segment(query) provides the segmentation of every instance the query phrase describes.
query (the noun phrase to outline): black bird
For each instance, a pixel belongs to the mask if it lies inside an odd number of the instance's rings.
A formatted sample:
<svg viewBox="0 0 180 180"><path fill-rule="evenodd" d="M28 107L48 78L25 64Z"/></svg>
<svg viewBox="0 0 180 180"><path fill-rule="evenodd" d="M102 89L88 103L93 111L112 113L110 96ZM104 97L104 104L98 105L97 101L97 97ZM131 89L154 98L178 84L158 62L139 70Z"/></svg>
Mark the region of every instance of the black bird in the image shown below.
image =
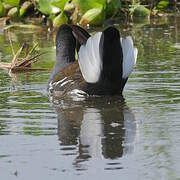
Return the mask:
<svg viewBox="0 0 180 180"><path fill-rule="evenodd" d="M62 25L57 32L56 39L56 62L53 69L49 79L49 88L50 92L57 92L61 95L73 94L102 95L121 95L128 78L131 73L136 62L137 56L137 50L138 49L134 48L132 38L129 36L125 38L120 38L120 32L114 27L110 27L106 28L103 32L98 32L91 36L87 31L80 27L75 25ZM75 60L76 53L77 51L77 60Z"/></svg>

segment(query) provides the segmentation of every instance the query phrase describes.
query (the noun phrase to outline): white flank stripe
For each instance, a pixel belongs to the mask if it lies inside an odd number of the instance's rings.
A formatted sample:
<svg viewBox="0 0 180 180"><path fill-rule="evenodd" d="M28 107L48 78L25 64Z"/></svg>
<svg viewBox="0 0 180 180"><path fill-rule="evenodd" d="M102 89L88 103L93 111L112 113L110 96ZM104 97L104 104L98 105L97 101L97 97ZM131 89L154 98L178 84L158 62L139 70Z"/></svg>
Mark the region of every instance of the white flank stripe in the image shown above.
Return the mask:
<svg viewBox="0 0 180 180"><path fill-rule="evenodd" d="M129 36L127 37L122 39L122 41L120 38L121 46L122 44L123 56L123 76L121 77L126 78L131 74L131 73L133 70L134 65L135 67L137 56L138 51L133 45L133 41L131 37Z"/></svg>
<svg viewBox="0 0 180 180"><path fill-rule="evenodd" d="M78 55L78 61L82 75L86 82L91 83L96 83L99 79L102 68L102 61L100 58L99 46L100 40L102 33L103 32L98 32L93 36L88 39L86 45L82 45L80 48Z"/></svg>

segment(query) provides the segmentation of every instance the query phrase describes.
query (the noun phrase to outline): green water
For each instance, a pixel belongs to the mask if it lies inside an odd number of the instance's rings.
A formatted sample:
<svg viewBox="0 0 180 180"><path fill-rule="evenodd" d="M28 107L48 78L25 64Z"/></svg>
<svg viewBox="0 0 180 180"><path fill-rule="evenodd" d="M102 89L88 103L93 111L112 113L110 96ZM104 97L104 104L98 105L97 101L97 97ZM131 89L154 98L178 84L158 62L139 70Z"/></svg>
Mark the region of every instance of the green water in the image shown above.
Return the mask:
<svg viewBox="0 0 180 180"><path fill-rule="evenodd" d="M132 179L143 180L151 179L174 180L180 179L180 73L180 17L170 17L159 20L141 22L139 21L128 26L121 23L116 25L124 35L128 34L132 35L139 52L137 64L134 72L130 77L124 91L125 102L119 97L103 97L84 99L78 99L56 100L52 103L52 98L48 96L46 89L49 72L42 72L15 74L8 75L7 71L0 70L0 176L2 180L20 179L24 180L33 179L85 179L89 180L94 179L110 179L117 180L121 179L126 180ZM54 34L46 31L20 30L17 29L10 32L16 50L22 42L27 41L32 44L38 42L40 51L47 52L36 66L43 67L52 67L55 59L54 38ZM0 61L7 62L12 58L7 32L0 31Z"/></svg>

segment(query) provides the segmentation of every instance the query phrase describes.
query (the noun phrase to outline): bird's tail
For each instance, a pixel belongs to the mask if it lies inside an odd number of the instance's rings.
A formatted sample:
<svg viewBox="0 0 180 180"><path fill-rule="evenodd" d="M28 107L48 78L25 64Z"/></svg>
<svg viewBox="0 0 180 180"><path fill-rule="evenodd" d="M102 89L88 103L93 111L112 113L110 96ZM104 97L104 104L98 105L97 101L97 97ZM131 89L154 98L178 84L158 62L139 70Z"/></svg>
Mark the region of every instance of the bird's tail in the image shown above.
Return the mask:
<svg viewBox="0 0 180 180"><path fill-rule="evenodd" d="M136 62L137 54L137 49L134 47L132 39L130 36L126 38L121 38L118 30L114 27L110 27L101 32L97 33L93 36L89 38L85 44L81 46L78 55L78 60L82 74L86 82L91 83L99 84L99 88L109 88L110 92L114 88L115 94L117 90L118 91L122 91L127 80L129 75L130 75Z"/></svg>

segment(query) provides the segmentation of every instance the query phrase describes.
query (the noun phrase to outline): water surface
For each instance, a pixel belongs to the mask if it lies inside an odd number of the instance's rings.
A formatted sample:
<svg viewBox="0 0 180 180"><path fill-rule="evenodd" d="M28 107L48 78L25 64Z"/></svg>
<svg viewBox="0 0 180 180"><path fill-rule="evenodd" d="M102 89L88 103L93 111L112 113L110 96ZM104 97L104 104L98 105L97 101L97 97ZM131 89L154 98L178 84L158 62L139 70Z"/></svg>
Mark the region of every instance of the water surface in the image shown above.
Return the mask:
<svg viewBox="0 0 180 180"><path fill-rule="evenodd" d="M124 92L124 101L120 96L110 97L94 97L86 99L56 99L53 104L46 90L46 84L49 76L49 72L41 72L17 74L9 74L5 71L0 70L0 173L1 179L7 180L16 179L54 179L101 179L135 179L139 180L158 179L180 179L180 79L180 75L179 71L180 67L180 17L172 17L150 22L137 22L131 25L117 24L123 35L131 34L139 51L137 65L135 70L129 79ZM27 41L34 43L38 42L40 50L49 53L42 57L41 61L38 65L42 67L52 67L55 58L54 41L54 35L45 31L40 31L14 30L11 33L16 50L21 42ZM12 57L7 32L0 31L0 61L8 62Z"/></svg>

